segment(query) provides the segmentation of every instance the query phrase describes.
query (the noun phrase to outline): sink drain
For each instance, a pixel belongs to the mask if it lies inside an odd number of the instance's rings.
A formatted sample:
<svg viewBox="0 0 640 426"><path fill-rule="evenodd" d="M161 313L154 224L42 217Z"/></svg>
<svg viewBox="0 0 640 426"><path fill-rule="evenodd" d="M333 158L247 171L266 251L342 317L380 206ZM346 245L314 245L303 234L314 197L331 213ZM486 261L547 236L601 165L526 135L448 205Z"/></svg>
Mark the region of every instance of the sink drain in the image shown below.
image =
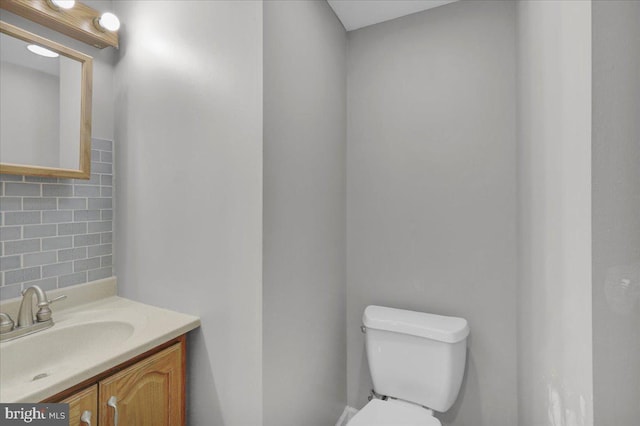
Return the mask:
<svg viewBox="0 0 640 426"><path fill-rule="evenodd" d="M41 373L33 377L32 381L34 381L48 377L49 374L47 373Z"/></svg>

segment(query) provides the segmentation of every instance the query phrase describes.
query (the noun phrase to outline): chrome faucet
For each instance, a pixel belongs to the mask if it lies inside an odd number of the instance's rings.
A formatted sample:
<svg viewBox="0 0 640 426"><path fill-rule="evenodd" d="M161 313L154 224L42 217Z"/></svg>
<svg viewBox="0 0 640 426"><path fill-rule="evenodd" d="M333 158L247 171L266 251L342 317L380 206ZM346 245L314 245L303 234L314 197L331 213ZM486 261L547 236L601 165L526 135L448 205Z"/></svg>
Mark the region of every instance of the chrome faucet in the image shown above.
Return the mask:
<svg viewBox="0 0 640 426"><path fill-rule="evenodd" d="M52 312L48 305L54 302L66 298L65 294L49 301L45 293L38 285L34 285L29 287L22 292L22 299L19 310L16 325L11 319L8 314L0 313L0 341L7 341L46 329L54 325L52 318ZM34 294L37 298L37 305L38 310L34 317L33 310L33 298Z"/></svg>

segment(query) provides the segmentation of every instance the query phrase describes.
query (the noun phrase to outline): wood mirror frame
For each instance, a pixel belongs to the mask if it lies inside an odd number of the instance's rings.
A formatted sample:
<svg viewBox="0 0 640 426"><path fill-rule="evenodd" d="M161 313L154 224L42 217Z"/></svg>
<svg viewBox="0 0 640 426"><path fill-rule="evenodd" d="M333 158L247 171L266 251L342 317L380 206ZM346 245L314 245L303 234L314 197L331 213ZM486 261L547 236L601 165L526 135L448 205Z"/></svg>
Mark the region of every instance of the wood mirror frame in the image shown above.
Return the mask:
<svg viewBox="0 0 640 426"><path fill-rule="evenodd" d="M80 179L89 179L91 166L91 130L93 62L92 57L37 35L0 20L0 32L24 41L40 45L61 55L75 60L81 63L81 104L79 158L79 169L72 169L5 163L0 162L0 174L69 178Z"/></svg>

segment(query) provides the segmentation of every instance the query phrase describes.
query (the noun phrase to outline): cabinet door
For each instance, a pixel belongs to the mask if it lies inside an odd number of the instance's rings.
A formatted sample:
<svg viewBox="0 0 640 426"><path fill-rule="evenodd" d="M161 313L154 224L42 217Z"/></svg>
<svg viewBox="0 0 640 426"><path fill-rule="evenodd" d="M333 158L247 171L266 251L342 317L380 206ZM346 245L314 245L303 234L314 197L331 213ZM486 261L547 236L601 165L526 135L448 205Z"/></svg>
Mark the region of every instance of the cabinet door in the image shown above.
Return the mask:
<svg viewBox="0 0 640 426"><path fill-rule="evenodd" d="M99 382L100 420L100 426L132 426L136 425L171 426L184 425L184 397L183 348L182 344L176 344L156 354L137 363L130 367Z"/></svg>
<svg viewBox="0 0 640 426"><path fill-rule="evenodd" d="M60 402L69 404L69 426L96 426L98 423L98 414L97 410L98 400L98 385L93 385L93 386L78 392Z"/></svg>

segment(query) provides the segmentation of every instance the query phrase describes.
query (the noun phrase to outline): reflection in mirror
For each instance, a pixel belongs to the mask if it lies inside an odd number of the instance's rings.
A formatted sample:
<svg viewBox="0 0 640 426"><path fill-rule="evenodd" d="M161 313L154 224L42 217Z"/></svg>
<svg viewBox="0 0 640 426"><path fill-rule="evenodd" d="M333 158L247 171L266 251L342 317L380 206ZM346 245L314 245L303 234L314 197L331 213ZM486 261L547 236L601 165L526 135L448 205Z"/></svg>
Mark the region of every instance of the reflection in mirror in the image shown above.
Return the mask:
<svg viewBox="0 0 640 426"><path fill-rule="evenodd" d="M81 63L36 45L12 37L3 33L0 37L0 125L0 158L7 163L35 165L58 168L79 169L81 94Z"/></svg>
<svg viewBox="0 0 640 426"><path fill-rule="evenodd" d="M91 58L83 54L1 22L0 51L0 172L5 173L80 178L88 178L90 163Z"/></svg>

